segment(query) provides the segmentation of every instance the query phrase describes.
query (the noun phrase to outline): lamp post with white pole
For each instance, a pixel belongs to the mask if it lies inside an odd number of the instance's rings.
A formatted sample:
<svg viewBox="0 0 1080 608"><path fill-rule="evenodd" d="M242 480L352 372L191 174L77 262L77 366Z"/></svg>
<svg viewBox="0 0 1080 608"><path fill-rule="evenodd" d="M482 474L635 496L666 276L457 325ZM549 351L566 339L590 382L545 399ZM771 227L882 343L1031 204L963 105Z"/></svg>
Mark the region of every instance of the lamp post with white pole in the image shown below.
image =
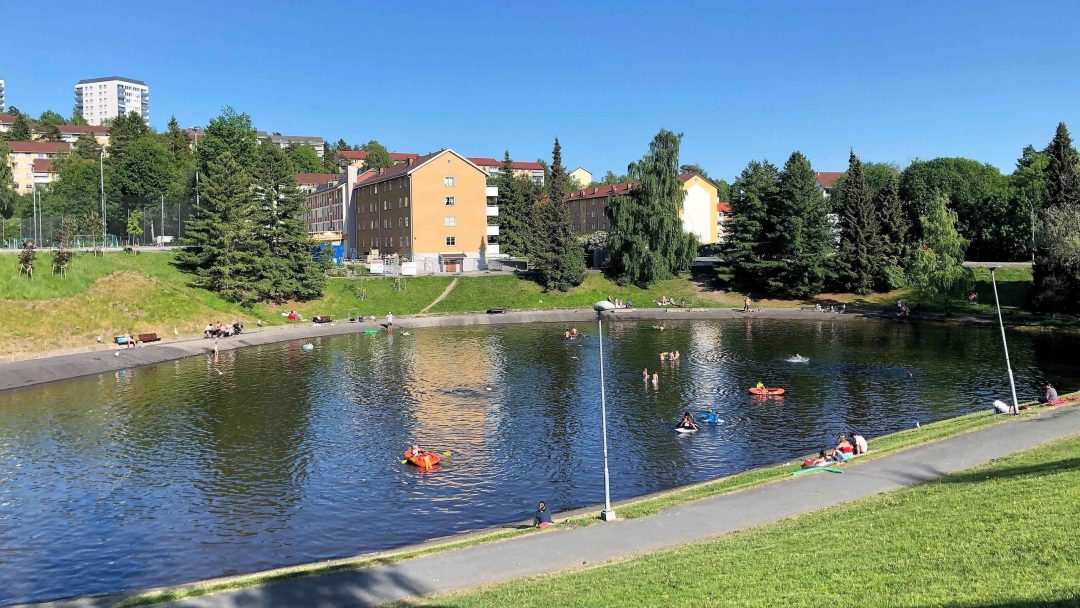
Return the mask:
<svg viewBox="0 0 1080 608"><path fill-rule="evenodd" d="M200 206L200 179L199 172L198 147L198 127L193 127L192 130L194 138L195 174L195 178L196 182L195 187L195 199L197 210Z"/></svg>
<svg viewBox="0 0 1080 608"><path fill-rule="evenodd" d="M1019 409L1013 373L1012 371L1007 342L1002 317L996 282L995 272L998 267L992 266L989 269L991 274L997 314L1004 347L1005 359L1010 386L1012 399L1012 414L1019 414Z"/></svg>
<svg viewBox="0 0 1080 608"><path fill-rule="evenodd" d="M610 308L612 303L605 301L595 303L594 308L597 312L599 335L600 384L601 402L604 479L605 506L600 518L604 521L612 521L616 519L616 515L611 506L610 495L606 418L606 401L604 381L604 356L603 343L602 312Z"/></svg>
<svg viewBox="0 0 1080 608"><path fill-rule="evenodd" d="M107 244L107 233L106 210L106 203L103 176L103 169L104 147L102 147L99 153L99 166L100 192L103 236L102 249L103 254Z"/></svg>

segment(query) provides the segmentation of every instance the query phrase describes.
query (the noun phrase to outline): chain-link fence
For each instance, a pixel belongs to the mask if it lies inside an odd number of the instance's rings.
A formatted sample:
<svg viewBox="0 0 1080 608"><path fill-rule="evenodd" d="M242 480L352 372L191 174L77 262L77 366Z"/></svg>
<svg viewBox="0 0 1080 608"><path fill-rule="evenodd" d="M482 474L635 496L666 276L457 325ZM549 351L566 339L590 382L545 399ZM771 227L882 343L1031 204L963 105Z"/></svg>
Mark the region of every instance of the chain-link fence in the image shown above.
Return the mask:
<svg viewBox="0 0 1080 608"><path fill-rule="evenodd" d="M107 230L106 247L135 246L177 246L184 235L185 223L196 211L192 201L163 198L156 201L126 197L119 201L111 202L107 207ZM10 229L1 246L8 248L20 249L25 241L31 240L39 246L52 246L66 223L68 229L74 232L71 245L77 248L93 248L102 246L102 235L100 213L78 215L74 214L50 214L47 206L42 212L35 208L20 219L8 220L20 222L19 236L13 238ZM137 223L129 226L129 219L141 211L141 217Z"/></svg>

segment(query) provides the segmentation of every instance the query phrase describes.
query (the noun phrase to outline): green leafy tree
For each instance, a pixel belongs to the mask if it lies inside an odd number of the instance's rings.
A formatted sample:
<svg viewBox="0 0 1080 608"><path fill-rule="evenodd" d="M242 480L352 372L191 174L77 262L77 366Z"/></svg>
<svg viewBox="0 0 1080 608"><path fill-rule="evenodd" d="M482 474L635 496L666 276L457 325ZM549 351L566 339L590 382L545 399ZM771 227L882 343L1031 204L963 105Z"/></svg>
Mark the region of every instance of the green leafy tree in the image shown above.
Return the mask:
<svg viewBox="0 0 1080 608"><path fill-rule="evenodd" d="M42 112L37 120L38 125L42 127L57 126L68 124L66 120L63 116L56 112L51 110L46 110Z"/></svg>
<svg viewBox="0 0 1080 608"><path fill-rule="evenodd" d="M12 112L15 116L12 124L8 131L4 134L7 141L31 141L31 132L29 122L24 114L18 113L13 108Z"/></svg>
<svg viewBox="0 0 1080 608"><path fill-rule="evenodd" d="M637 183L627 196L613 197L605 209L610 224L608 271L621 284L631 283L643 287L688 269L697 253L697 238L683 231L680 214L685 193L679 180L679 149L682 135L662 129L650 143L649 152L639 161L632 163L628 169L629 177Z"/></svg>
<svg viewBox="0 0 1080 608"><path fill-rule="evenodd" d="M72 110L70 118L67 123L71 125L84 126L88 125L88 122L83 116L79 110L78 106L74 106Z"/></svg>
<svg viewBox="0 0 1080 608"><path fill-rule="evenodd" d="M193 285L216 292L225 300L247 304L253 303L269 290L264 281L261 266L266 260L265 241L259 238L260 228L256 221L256 209L252 199L252 178L229 151L225 150L214 160L210 162L202 186L200 214L187 219L184 241L188 246L177 257L177 263L186 270L194 274Z"/></svg>
<svg viewBox="0 0 1080 608"><path fill-rule="evenodd" d="M897 178L901 172L894 165L883 163L861 162L864 185L871 200L876 200L880 191L890 178ZM833 205L833 211L837 214L841 213L840 202L843 198L845 189L850 175L846 172L832 183L830 201Z"/></svg>
<svg viewBox="0 0 1080 608"><path fill-rule="evenodd" d="M732 187L726 180L722 179L714 183L717 186L719 199L724 202L728 202L731 200L732 192Z"/></svg>
<svg viewBox="0 0 1080 608"><path fill-rule="evenodd" d="M175 117L171 117L166 132L159 138L171 155L173 168L173 177L167 195L171 198L188 199L192 197L194 192L194 176L195 166L194 155L190 146L188 135L180 126Z"/></svg>
<svg viewBox="0 0 1080 608"><path fill-rule="evenodd" d="M898 174L894 173L889 176L884 185L876 194L874 205L879 215L881 246L884 262L878 281L879 288L886 290L895 289L906 285L905 270L911 259L911 250L908 238L910 230L909 220L902 207L899 196Z"/></svg>
<svg viewBox="0 0 1080 608"><path fill-rule="evenodd" d="M1079 232L1076 211L1080 206L1080 156L1073 146L1068 130L1064 123L1059 123L1055 135L1046 152L1047 160L1045 175L1046 192L1041 217L1034 270L1034 305L1043 310L1080 312L1080 275L1072 264L1068 263L1070 246Z"/></svg>
<svg viewBox="0 0 1080 608"><path fill-rule="evenodd" d="M601 183L607 185L613 185L620 182L620 178L612 171L608 170L603 177Z"/></svg>
<svg viewBox="0 0 1080 608"><path fill-rule="evenodd" d="M101 147L92 133L87 132L79 135L73 147L73 153L75 157L85 160L97 162L100 156Z"/></svg>
<svg viewBox="0 0 1080 608"><path fill-rule="evenodd" d="M394 163L387 149L377 141L373 139L363 146L363 150L367 153L364 165L364 169L374 169L387 168L392 167Z"/></svg>
<svg viewBox="0 0 1080 608"><path fill-rule="evenodd" d="M553 160L550 171L550 179L545 182L548 190L535 204L534 211L537 221L538 237L535 249L529 256L537 270L539 281L547 291L564 291L581 284L585 275L585 263L583 246L574 233L569 211L564 201L565 189L569 180L561 160L561 145L556 137L553 149Z"/></svg>
<svg viewBox="0 0 1080 608"><path fill-rule="evenodd" d="M139 114L132 112L128 114L117 116L112 122L109 128L109 141L107 162L110 166L115 168L126 161L130 147L137 141L153 135L153 133Z"/></svg>
<svg viewBox="0 0 1080 608"><path fill-rule="evenodd" d="M326 147L322 160L323 164L322 171L328 173L335 173L339 171L339 168L337 156L339 152L348 151L352 149L344 139L340 139Z"/></svg>
<svg viewBox="0 0 1080 608"><path fill-rule="evenodd" d="M325 285L328 256L321 256L322 263L313 260L314 243L307 230L306 215L306 198L296 185L292 162L285 150L269 140L264 140L259 146L255 177L255 218L263 245L260 250L266 254L260 266L261 275L258 282L267 289L259 298L279 303L289 299L311 299L320 297Z"/></svg>
<svg viewBox="0 0 1080 608"><path fill-rule="evenodd" d="M44 197L43 205L45 213L64 216L73 216L93 214L100 220L100 174L97 159L87 160L74 155L56 160L55 167L57 176ZM112 177L106 174L106 178Z"/></svg>
<svg viewBox="0 0 1080 608"><path fill-rule="evenodd" d="M217 159L227 152L232 156L234 161L250 176L257 160L257 151L258 143L256 130L252 126L250 116L239 112L227 105L220 115L210 120L205 130L204 136L199 139L197 148L196 161L200 173L207 173L211 162Z"/></svg>
<svg viewBox="0 0 1080 608"><path fill-rule="evenodd" d="M138 237L142 236L144 232L142 228L143 211L136 209L128 216L126 224L126 233L129 238L129 244L134 245Z"/></svg>
<svg viewBox="0 0 1080 608"><path fill-rule="evenodd" d="M189 162L193 155L189 142L188 135L180 126L175 116L171 116L168 122L166 131L162 136L162 141L174 160L177 164Z"/></svg>
<svg viewBox="0 0 1080 608"><path fill-rule="evenodd" d="M316 150L312 146L305 144L300 145L289 145L287 152L288 159L296 173L320 173L323 169L323 163Z"/></svg>
<svg viewBox="0 0 1080 608"><path fill-rule="evenodd" d="M692 173L700 176L707 180L712 181L708 174L700 165L691 163L692 164L684 164L680 165L679 170L682 173Z"/></svg>
<svg viewBox="0 0 1080 608"><path fill-rule="evenodd" d="M1029 239L1030 250L1034 255L1035 241L1034 234L1036 227L1036 219L1040 210L1045 206L1046 194L1046 170L1048 163L1048 155L1038 151L1029 144L1024 149L1013 173L1010 177L1015 208L1020 212L1028 209L1027 220L1025 224L1025 234L1031 235Z"/></svg>
<svg viewBox="0 0 1080 608"><path fill-rule="evenodd" d="M49 142L58 142L62 141L63 137L57 125L52 124L50 125L45 125L41 130L41 140Z"/></svg>
<svg viewBox="0 0 1080 608"><path fill-rule="evenodd" d="M866 294L872 292L884 266L880 244L879 227L880 220L864 178L861 162L852 150L850 154L846 187L840 192L839 209L840 242L837 260L837 277L843 289L860 294Z"/></svg>
<svg viewBox="0 0 1080 608"><path fill-rule="evenodd" d="M971 271L963 266L964 254L969 242L957 231L957 214L948 208L946 198L941 194L931 200L925 214L920 218L922 241L916 252L915 260L909 272L910 283L919 288L921 295L930 300L937 300L943 305L947 314L951 314L951 304L971 283Z"/></svg>
<svg viewBox="0 0 1080 608"><path fill-rule="evenodd" d="M140 203L156 203L161 196L168 192L174 176L175 167L174 160L168 149L155 137L148 135L136 140L129 145L127 153L115 167L115 180L122 196L133 197Z"/></svg>
<svg viewBox="0 0 1080 608"><path fill-rule="evenodd" d="M778 190L779 172L776 166L767 161L749 161L732 186L730 194L731 216L725 227L728 232L724 257L733 284L744 292L764 292L766 271L772 266L765 260L765 245L766 235L771 229L768 206L770 202L775 200Z"/></svg>
<svg viewBox="0 0 1080 608"><path fill-rule="evenodd" d="M810 162L804 155L796 151L789 158L780 174L775 200L768 205L771 226L766 238L764 253L770 263L764 268L766 286L771 293L788 297L805 298L820 293L827 277L830 260L834 253L834 233L828 217L829 203L822 195Z"/></svg>
<svg viewBox="0 0 1080 608"><path fill-rule="evenodd" d="M958 228L970 241L967 259L996 261L1019 260L1026 258L1028 237L1023 234L1029 212L1015 208L1008 178L993 166L962 158L939 158L928 161L915 161L902 173L900 181L900 196L916 227L922 225L913 221L926 214L928 207L938 195L945 195L951 207L957 212ZM918 229L912 237L917 240L921 235Z"/></svg>
<svg viewBox="0 0 1080 608"><path fill-rule="evenodd" d="M16 210L17 194L15 187L11 166L6 162L10 153L10 148L6 142L0 140L0 218L6 220L11 219L14 215ZM6 240L6 235L0 234L0 241Z"/></svg>

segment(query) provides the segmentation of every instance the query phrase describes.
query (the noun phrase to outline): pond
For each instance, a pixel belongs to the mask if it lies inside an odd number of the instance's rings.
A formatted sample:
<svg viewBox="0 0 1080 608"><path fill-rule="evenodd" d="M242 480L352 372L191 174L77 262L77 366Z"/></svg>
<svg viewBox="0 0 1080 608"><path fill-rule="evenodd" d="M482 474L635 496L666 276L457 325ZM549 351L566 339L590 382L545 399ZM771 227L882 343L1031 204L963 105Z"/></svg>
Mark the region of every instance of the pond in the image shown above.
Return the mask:
<svg viewBox="0 0 1080 608"><path fill-rule="evenodd" d="M314 341L314 350L291 341L0 394L0 604L133 589L245 572L396 547L430 538L525 519L542 498L556 511L603 502L597 328L582 324L583 337L567 344L558 325L418 329L412 336L351 335ZM991 400L1009 395L997 329L853 320L791 320L674 321L661 333L645 321L604 324L612 498L630 497L783 461L832 445L838 434L854 428L871 437L988 407ZM1020 399L1035 397L1048 377L1064 388L1080 384L1077 335L1009 333ZM399 461L412 442L453 455L435 470L426 473ZM681 412L715 408L724 422L683 437L672 430ZM756 399L746 391L759 381L788 389L783 399ZM659 363L657 353L675 349L683 355L677 365ZM659 371L658 388L642 382L642 369ZM785 361L798 351L809 363Z"/></svg>

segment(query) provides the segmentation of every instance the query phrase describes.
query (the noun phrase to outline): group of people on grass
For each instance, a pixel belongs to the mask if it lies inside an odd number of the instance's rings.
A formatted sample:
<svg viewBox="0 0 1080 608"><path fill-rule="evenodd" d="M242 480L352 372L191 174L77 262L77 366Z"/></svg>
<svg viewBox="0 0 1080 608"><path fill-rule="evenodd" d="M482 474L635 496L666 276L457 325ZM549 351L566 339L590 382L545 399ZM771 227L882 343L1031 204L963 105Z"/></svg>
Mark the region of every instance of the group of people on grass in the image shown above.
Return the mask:
<svg viewBox="0 0 1080 608"><path fill-rule="evenodd" d="M634 306L632 301L628 300L625 301L619 298L613 298L610 294L607 298L608 302L614 305L615 308L625 308L632 309Z"/></svg>
<svg viewBox="0 0 1080 608"><path fill-rule="evenodd" d="M662 296L660 300L656 301L657 306L662 306L683 307L685 304L685 299L678 303L676 301L673 297L666 296Z"/></svg>
<svg viewBox="0 0 1080 608"><path fill-rule="evenodd" d="M225 325L220 322L215 323L208 323L204 329L204 338L219 338L230 337L242 333L244 325L235 319L231 325Z"/></svg>
<svg viewBox="0 0 1080 608"><path fill-rule="evenodd" d="M827 466L833 463L843 462L857 455L868 453L868 445L866 439L856 431L851 431L851 441L847 440L847 435L841 434L837 444L832 450L824 449L820 451L817 457L809 458L802 463L802 468L809 468Z"/></svg>

